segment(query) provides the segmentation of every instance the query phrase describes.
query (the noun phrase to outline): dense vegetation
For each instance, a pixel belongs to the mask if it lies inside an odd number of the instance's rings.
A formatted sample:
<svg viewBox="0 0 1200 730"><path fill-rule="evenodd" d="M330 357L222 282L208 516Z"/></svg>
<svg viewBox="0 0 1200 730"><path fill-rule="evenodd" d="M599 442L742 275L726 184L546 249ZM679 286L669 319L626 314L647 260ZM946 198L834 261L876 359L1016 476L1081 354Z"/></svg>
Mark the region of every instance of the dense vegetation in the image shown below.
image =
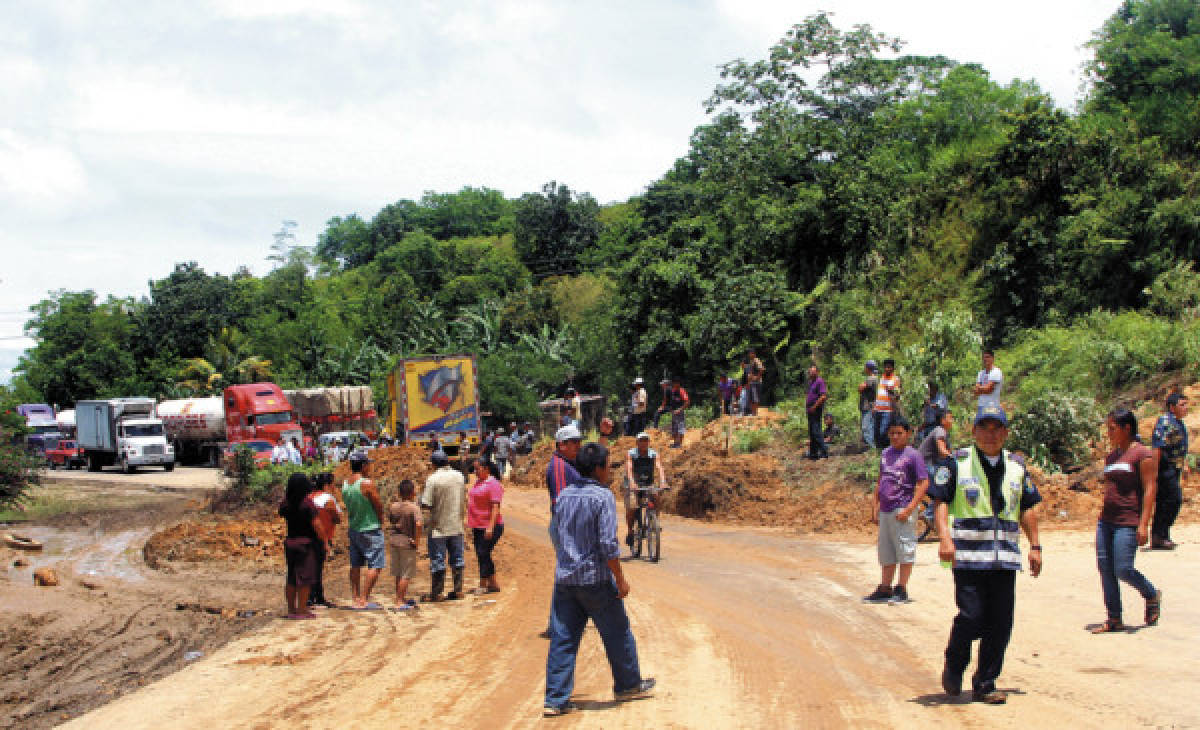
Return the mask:
<svg viewBox="0 0 1200 730"><path fill-rule="evenodd" d="M908 384L906 402L915 409L926 379L937 379L964 403L981 344L1001 348L999 363L1020 387L1009 394L1028 408L1040 399L1097 398L1155 371L1197 367L1200 335L1194 323L1200 287L1190 264L1200 253L1197 146L1200 136L1200 6L1189 0L1127 0L1094 36L1086 100L1074 114L1062 110L1032 82L995 83L983 68L938 56L905 55L902 42L863 26L841 31L822 13L794 26L763 60L728 62L707 105L711 120L694 131L688 153L641 195L609 206L555 181L513 200L483 187L396 201L368 219L352 214L331 219L313 249L282 244L273 249L274 270L264 276L211 274L188 262L151 284L146 298L99 301L92 292L56 292L34 307L28 330L37 342L20 363L15 389L27 398L62 403L96 395L205 393L226 383L269 376L285 386L371 382L382 397L382 376L395 359L409 354L469 350L479 354L484 405L501 417L529 417L537 400L572 375L584 388L623 397L630 378L677 373L700 395L750 345L768 360L768 395L779 400L796 392L806 364L819 361L835 389L834 413L850 421L862 359L894 355Z"/></svg>

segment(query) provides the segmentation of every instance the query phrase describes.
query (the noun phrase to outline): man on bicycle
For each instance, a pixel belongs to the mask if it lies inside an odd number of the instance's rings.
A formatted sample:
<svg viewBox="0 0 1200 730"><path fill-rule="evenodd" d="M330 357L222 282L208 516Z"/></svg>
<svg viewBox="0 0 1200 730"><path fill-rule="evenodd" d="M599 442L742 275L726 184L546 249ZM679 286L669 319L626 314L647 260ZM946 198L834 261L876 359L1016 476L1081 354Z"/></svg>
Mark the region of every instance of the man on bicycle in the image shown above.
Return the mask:
<svg viewBox="0 0 1200 730"><path fill-rule="evenodd" d="M664 470L656 452L649 445L649 435L643 431L637 435L635 448L629 450L626 462L625 477L622 490L624 499L627 528L626 544L632 548L634 541L633 530L638 508L637 488L653 487L655 482L655 474L657 470L659 488L664 490L668 488Z"/></svg>

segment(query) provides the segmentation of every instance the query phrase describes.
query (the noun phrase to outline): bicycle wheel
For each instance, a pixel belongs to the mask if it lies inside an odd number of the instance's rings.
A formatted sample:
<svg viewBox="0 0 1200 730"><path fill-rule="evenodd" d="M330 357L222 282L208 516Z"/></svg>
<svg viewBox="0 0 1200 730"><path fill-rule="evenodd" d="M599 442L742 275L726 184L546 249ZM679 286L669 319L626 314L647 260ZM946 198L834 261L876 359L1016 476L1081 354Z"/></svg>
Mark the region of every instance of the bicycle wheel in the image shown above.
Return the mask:
<svg viewBox="0 0 1200 730"><path fill-rule="evenodd" d="M918 516L916 530L918 537L918 542L925 541L934 528L933 508L930 500L925 500L918 508Z"/></svg>
<svg viewBox="0 0 1200 730"><path fill-rule="evenodd" d="M633 529L633 543L631 546L632 557L636 558L642 555L643 541L645 536L644 523L645 516L644 511L639 509L635 517Z"/></svg>
<svg viewBox="0 0 1200 730"><path fill-rule="evenodd" d="M660 557L661 549L661 528L659 524L656 511L650 511L646 516L646 521L645 530L647 545L647 556L651 562L658 562Z"/></svg>

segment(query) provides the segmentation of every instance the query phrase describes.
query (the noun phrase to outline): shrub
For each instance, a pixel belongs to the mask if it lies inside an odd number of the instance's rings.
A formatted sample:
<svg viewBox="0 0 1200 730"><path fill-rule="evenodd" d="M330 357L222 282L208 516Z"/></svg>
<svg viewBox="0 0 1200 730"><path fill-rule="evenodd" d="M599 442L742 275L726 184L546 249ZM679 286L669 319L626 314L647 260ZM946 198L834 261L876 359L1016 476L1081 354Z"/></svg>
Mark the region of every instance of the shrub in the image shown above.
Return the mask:
<svg viewBox="0 0 1200 730"><path fill-rule="evenodd" d="M1027 404L1025 409L1015 414L1011 423L1008 448L1025 452L1031 460L1049 470L1056 471L1061 467L1077 464L1089 457L1089 442L1097 437L1102 414L1099 408L1091 398L1073 395L1059 390L1048 390Z"/></svg>
<svg viewBox="0 0 1200 730"><path fill-rule="evenodd" d="M751 430L738 431L734 435L734 449L739 453L751 453L760 449L767 445L771 439L771 431L767 429L755 429Z"/></svg>
<svg viewBox="0 0 1200 730"><path fill-rule="evenodd" d="M43 461L29 452L21 441L14 441L14 435L0 428L0 509L20 508L25 501L29 487L39 482Z"/></svg>

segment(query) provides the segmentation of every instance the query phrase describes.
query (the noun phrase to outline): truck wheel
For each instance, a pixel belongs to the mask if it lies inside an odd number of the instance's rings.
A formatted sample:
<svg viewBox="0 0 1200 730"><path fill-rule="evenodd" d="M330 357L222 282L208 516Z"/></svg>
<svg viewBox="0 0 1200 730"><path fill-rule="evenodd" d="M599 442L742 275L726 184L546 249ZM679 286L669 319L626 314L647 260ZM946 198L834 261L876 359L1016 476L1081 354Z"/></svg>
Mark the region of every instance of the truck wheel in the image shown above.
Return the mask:
<svg viewBox="0 0 1200 730"><path fill-rule="evenodd" d="M164 464L164 471L166 472L170 472L174 470L175 466L174 462L169 462L171 463Z"/></svg>
<svg viewBox="0 0 1200 730"><path fill-rule="evenodd" d="M136 469L134 465L129 464L127 457L122 454L120 464L121 468L124 473L131 474L135 473Z"/></svg>
<svg viewBox="0 0 1200 730"><path fill-rule="evenodd" d="M90 472L97 472L101 471L101 467L99 459L93 454L86 454L87 464L87 470Z"/></svg>

